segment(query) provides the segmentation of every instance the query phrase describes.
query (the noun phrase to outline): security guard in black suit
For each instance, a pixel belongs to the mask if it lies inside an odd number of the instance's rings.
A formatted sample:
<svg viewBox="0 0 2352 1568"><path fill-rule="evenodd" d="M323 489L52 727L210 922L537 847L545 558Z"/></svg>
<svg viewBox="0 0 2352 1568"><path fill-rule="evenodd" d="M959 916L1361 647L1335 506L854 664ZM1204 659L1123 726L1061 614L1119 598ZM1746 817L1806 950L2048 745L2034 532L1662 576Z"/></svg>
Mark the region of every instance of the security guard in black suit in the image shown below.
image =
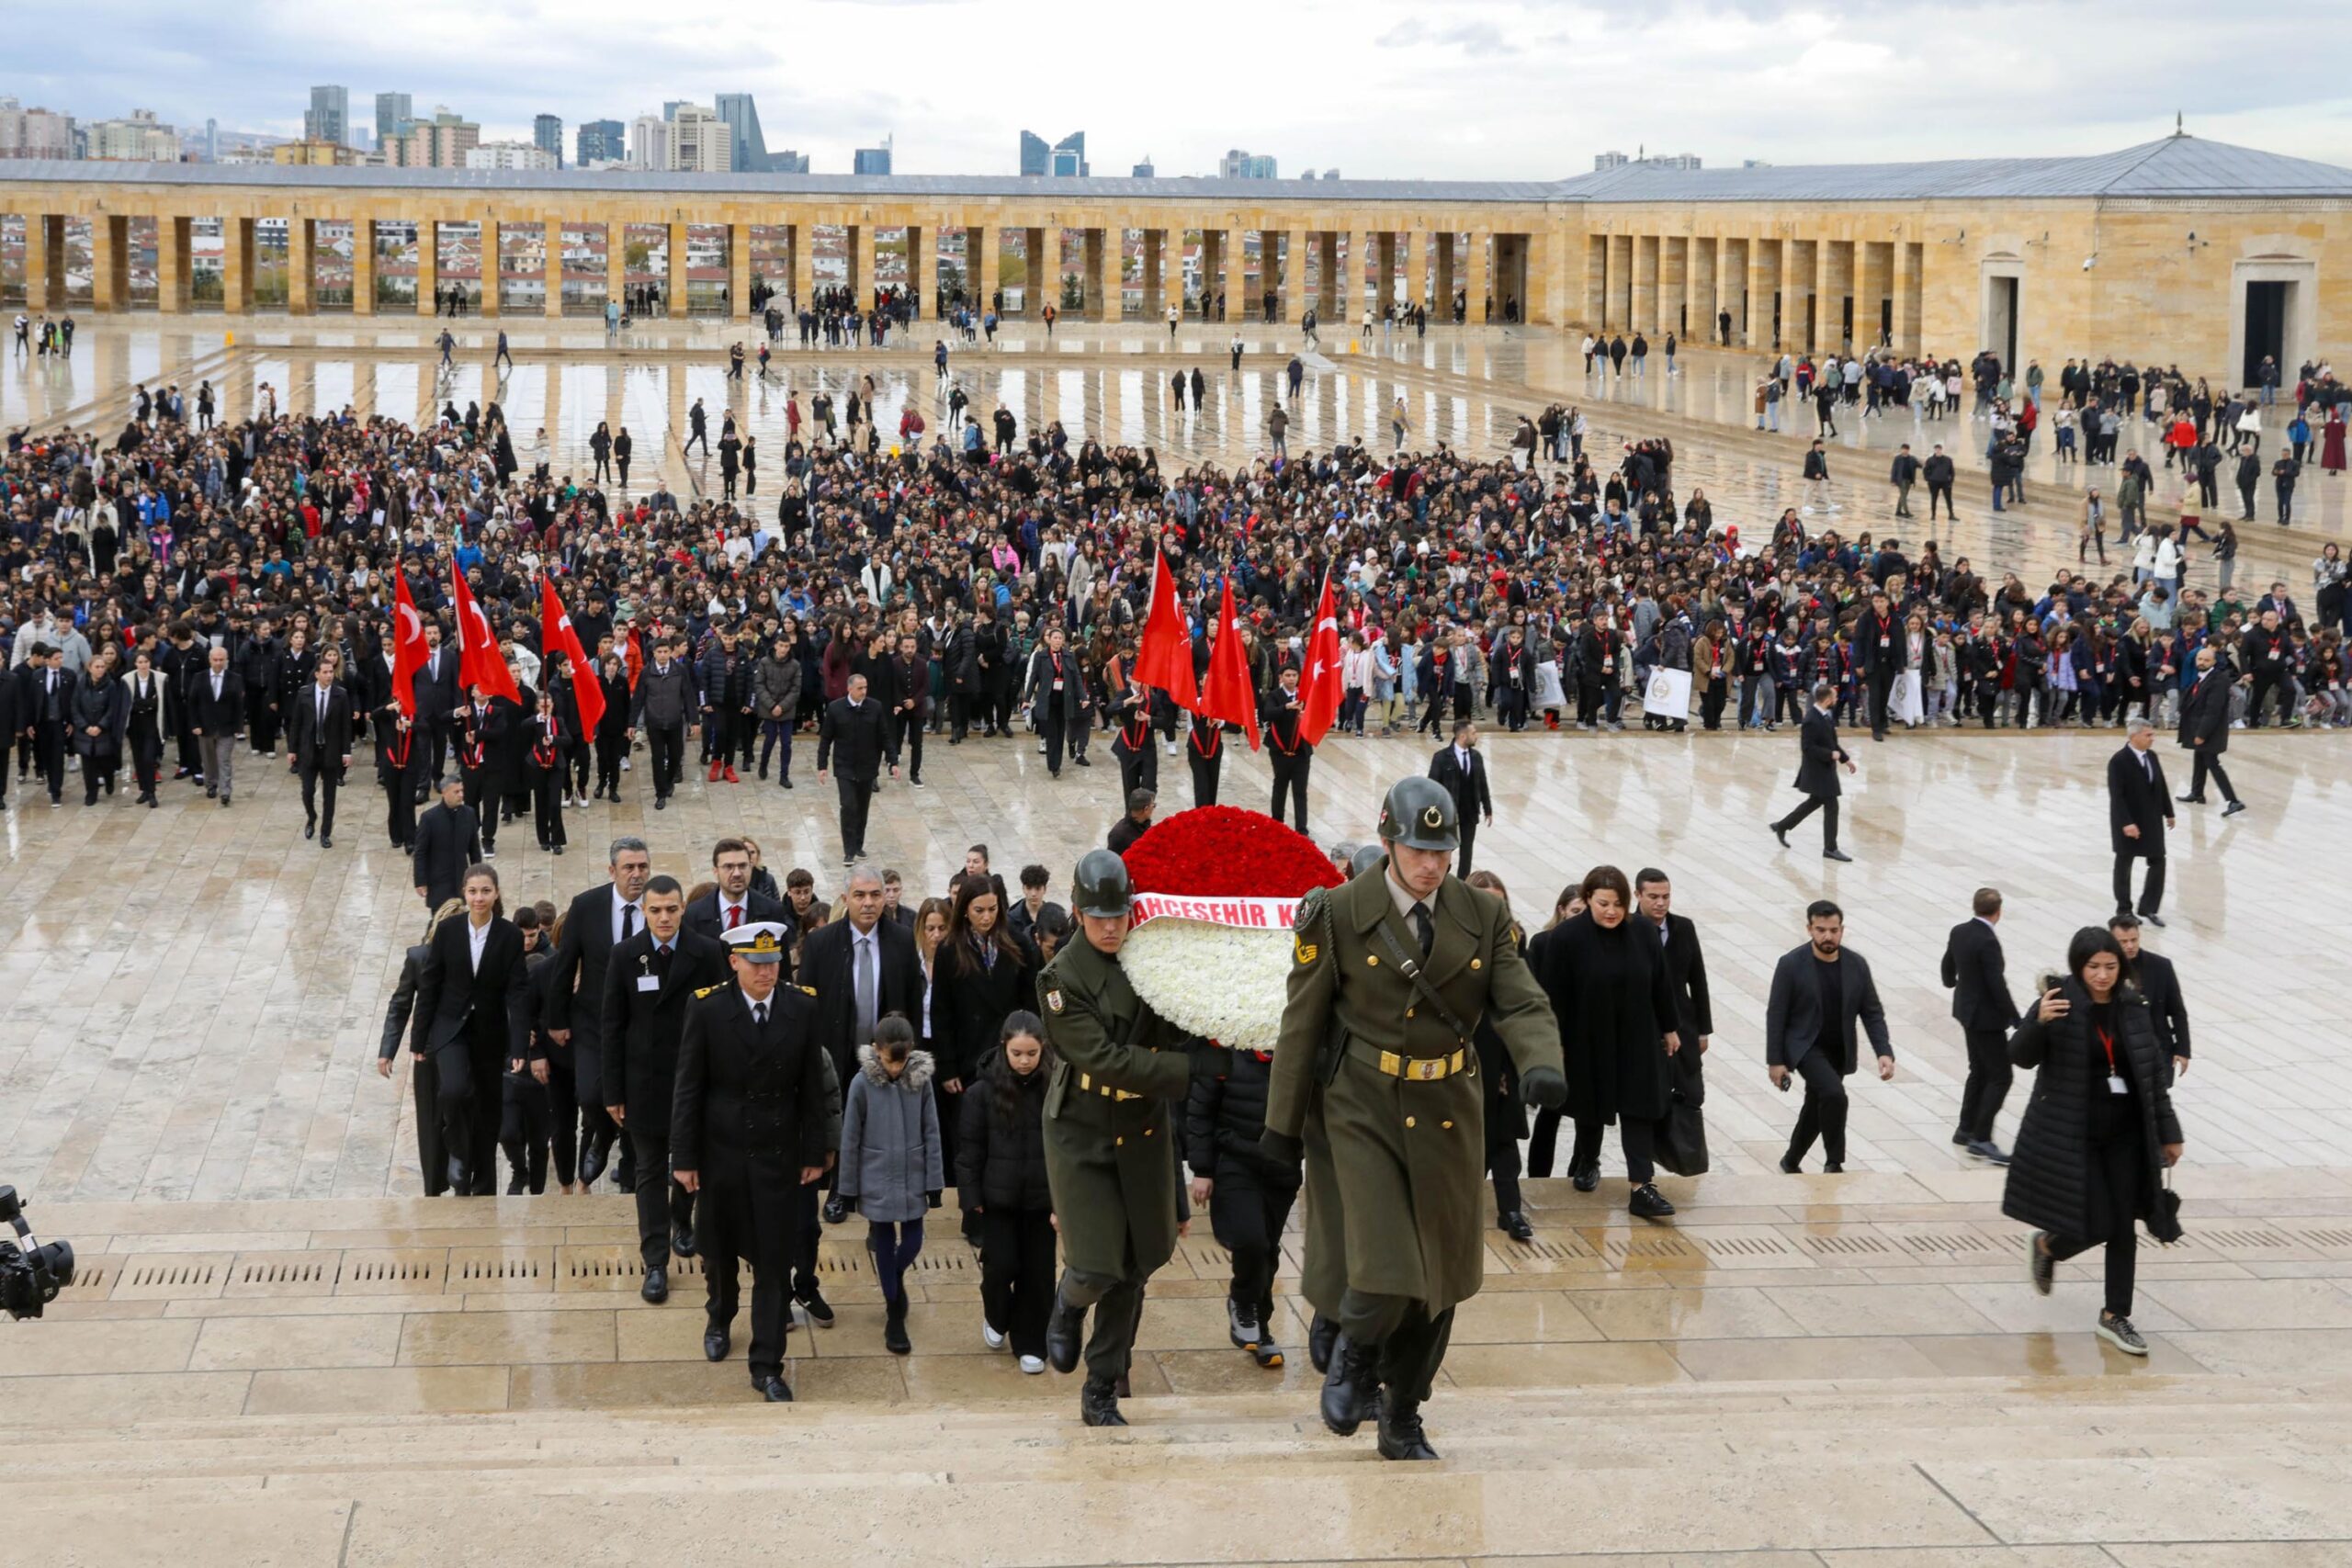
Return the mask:
<svg viewBox="0 0 2352 1568"><path fill-rule="evenodd" d="M793 1400L782 1371L799 1190L821 1179L837 1145L841 1105L828 1055L812 1035L813 1000L802 988L779 984L786 951L786 931L775 922L758 922L729 933L734 983L698 989L687 1007L679 1048L670 1139L674 1176L688 1192L701 1194L701 1246L708 1288L705 1356L713 1362L726 1359L739 1301L739 1264L747 1259L753 1269L750 1369L752 1384L770 1403Z"/></svg>
<svg viewBox="0 0 2352 1568"><path fill-rule="evenodd" d="M1941 982L1954 992L1951 1015L1962 1025L1969 1066L1952 1142L1977 1157L2006 1166L2008 1158L1993 1141L1994 1122L2014 1078L2007 1047L2009 1034L2020 1019L2006 980L2005 955L1996 930L2004 900L1997 888L1979 887L1972 897L1972 919L1951 929L1941 962Z"/></svg>

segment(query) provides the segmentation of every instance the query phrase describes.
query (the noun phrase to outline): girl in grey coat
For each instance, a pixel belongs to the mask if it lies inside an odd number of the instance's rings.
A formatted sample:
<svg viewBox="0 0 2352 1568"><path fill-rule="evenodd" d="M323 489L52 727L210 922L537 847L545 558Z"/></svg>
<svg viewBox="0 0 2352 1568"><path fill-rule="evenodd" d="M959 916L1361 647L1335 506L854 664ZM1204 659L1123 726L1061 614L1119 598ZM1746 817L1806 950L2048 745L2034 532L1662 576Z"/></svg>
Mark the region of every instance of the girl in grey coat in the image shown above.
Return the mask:
<svg viewBox="0 0 2352 1568"><path fill-rule="evenodd" d="M800 662L793 656L789 640L779 634L773 644L772 652L756 666L753 678L753 712L761 726L762 744L757 777L766 780L770 761L780 743L783 754L778 778L784 789L794 787L788 776L792 759L792 739L798 711L803 671Z"/></svg>
<svg viewBox="0 0 2352 1568"><path fill-rule="evenodd" d="M873 1043L858 1048L858 1073L851 1079L843 1111L838 1168L838 1196L868 1222L867 1246L886 1302L885 1347L894 1354L909 1354L903 1275L922 1248L924 1214L940 1204L944 1182L943 1150L933 1082L933 1058L914 1047L914 1032L907 1020L894 1012L876 1022Z"/></svg>

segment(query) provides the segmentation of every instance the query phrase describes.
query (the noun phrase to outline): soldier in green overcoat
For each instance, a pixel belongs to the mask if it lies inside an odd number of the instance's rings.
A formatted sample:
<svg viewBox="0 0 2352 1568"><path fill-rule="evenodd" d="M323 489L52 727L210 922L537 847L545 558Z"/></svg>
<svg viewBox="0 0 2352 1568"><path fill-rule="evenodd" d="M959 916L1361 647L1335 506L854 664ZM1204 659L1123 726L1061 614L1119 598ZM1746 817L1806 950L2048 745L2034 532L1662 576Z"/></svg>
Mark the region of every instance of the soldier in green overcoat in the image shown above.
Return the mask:
<svg viewBox="0 0 2352 1568"><path fill-rule="evenodd" d="M1450 870L1459 834L1454 801L1443 786L1418 776L1393 785L1381 810L1382 863L1303 903L1295 925L1286 1008L1272 1066L1264 1146L1272 1156L1303 1162L1307 1207L1303 1293L1340 1328L1322 1400L1325 1423L1344 1437L1376 1414L1379 1450L1385 1459L1435 1459L1418 1414L1443 1359L1455 1304L1479 1291L1483 1270L1483 1099L1472 1034L1483 1016L1500 1036L1530 1102L1556 1107L1566 1096L1557 1030L1544 995L1518 949L1506 907L1466 887Z"/></svg>
<svg viewBox="0 0 2352 1568"><path fill-rule="evenodd" d="M1171 1257L1178 1238L1180 1186L1173 1106L1185 1099L1194 1077L1221 1076L1231 1054L1192 1039L1156 1015L1132 990L1118 959L1128 928L1133 889L1123 861L1106 849L1085 854L1076 869L1073 907L1082 930L1038 976L1039 1013L1057 1060L1046 1094L1044 1116L1045 1159L1066 1264L1047 1327L1047 1359L1057 1372L1075 1371L1087 1308L1095 1308L1094 1327L1085 1342L1080 1415L1088 1426L1123 1426L1115 1385L1127 1368L1148 1277Z"/></svg>

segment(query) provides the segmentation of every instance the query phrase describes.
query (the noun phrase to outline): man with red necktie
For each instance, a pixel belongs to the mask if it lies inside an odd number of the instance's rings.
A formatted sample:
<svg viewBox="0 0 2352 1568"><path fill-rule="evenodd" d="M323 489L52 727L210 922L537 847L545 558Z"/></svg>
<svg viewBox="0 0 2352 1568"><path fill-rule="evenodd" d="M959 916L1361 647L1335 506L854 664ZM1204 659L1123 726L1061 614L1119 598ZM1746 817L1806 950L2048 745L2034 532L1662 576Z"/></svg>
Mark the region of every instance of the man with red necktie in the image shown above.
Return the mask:
<svg viewBox="0 0 2352 1568"><path fill-rule="evenodd" d="M692 931L718 940L745 924L769 921L790 923L791 919L783 901L750 887L753 868L749 844L740 837L719 839L712 853L712 868L717 886L713 892L690 903L685 913L685 927Z"/></svg>

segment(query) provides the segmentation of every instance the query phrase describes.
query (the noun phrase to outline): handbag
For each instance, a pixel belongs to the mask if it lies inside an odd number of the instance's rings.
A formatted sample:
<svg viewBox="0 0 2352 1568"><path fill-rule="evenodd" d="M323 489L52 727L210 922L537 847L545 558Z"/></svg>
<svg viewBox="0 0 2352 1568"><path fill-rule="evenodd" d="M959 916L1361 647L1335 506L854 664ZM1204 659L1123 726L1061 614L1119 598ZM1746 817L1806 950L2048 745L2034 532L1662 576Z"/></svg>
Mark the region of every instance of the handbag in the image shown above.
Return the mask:
<svg viewBox="0 0 2352 1568"><path fill-rule="evenodd" d="M2168 1246L2181 1242L2185 1233L2180 1218L2180 1196L2172 1185L2171 1167L2163 1170L2161 1188L2154 1193L2145 1224L2150 1235L2160 1244Z"/></svg>
<svg viewBox="0 0 2352 1568"><path fill-rule="evenodd" d="M1695 1177L1707 1173L1709 1167L1705 1125L1702 1107L1676 1089L1668 1113L1654 1123L1653 1159L1659 1168L1678 1177Z"/></svg>

